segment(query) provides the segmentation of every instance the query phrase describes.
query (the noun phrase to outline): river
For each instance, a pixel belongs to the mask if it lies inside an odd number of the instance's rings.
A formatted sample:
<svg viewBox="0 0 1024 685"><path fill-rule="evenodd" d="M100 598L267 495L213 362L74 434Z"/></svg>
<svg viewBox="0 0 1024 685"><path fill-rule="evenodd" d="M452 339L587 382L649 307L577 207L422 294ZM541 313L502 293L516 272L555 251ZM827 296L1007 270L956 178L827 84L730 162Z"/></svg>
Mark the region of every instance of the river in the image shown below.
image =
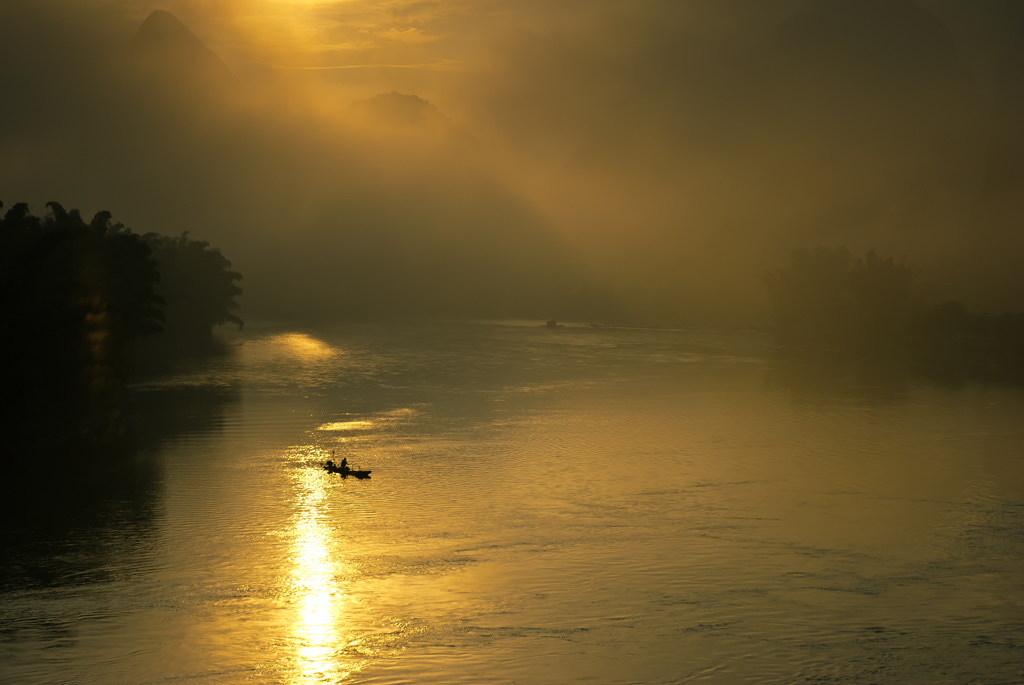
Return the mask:
<svg viewBox="0 0 1024 685"><path fill-rule="evenodd" d="M134 407L149 427L118 472L67 490L71 499L32 520L5 521L0 589L0 681L7 683L611 683L1024 683L1024 390L1020 385L916 371L903 365L788 356L764 333L537 326L537 322L495 321L319 326L255 326L230 340L230 353L136 383ZM372 472L371 479L340 478L319 468L331 456Z"/></svg>

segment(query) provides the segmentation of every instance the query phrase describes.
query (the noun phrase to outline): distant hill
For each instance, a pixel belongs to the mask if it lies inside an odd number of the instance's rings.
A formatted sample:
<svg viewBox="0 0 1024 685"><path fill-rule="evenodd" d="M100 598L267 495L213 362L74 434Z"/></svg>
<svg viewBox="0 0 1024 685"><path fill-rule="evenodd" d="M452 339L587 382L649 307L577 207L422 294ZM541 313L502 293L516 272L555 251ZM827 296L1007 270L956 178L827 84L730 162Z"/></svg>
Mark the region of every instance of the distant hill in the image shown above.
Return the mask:
<svg viewBox="0 0 1024 685"><path fill-rule="evenodd" d="M410 127L427 126L436 127L450 125L448 121L441 113L436 106L416 95L394 92L380 94L367 99L354 102L346 110L349 115L397 127Z"/></svg>
<svg viewBox="0 0 1024 685"><path fill-rule="evenodd" d="M449 149L469 151L475 148L477 142L468 132L456 125L432 103L414 94L404 94L393 91L354 102L345 109L343 117L355 125L374 130L386 136L403 135L432 140Z"/></svg>

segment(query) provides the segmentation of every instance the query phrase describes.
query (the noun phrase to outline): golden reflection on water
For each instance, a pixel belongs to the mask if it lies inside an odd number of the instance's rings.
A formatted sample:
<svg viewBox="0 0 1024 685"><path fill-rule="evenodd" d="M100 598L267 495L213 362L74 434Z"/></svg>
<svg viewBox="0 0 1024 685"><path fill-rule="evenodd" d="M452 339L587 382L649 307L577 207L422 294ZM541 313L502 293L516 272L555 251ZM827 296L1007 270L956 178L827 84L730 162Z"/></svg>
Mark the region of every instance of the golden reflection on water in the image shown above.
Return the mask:
<svg viewBox="0 0 1024 685"><path fill-rule="evenodd" d="M297 512L293 532L293 547L291 577L291 590L297 609L293 626L295 650L292 683L336 682L359 670L362 664L344 659L343 651L353 645L352 635L345 635L344 624L346 597L336 580L340 570L333 553L332 532L326 520L325 501L328 489L321 473L304 468L297 473Z"/></svg>
<svg viewBox="0 0 1024 685"><path fill-rule="evenodd" d="M326 423L317 427L317 430L324 431L335 431L358 430L368 429L373 427L373 422L364 420Z"/></svg>
<svg viewBox="0 0 1024 685"><path fill-rule="evenodd" d="M323 341L303 333L289 333L273 336L269 341L277 346L283 347L297 356L304 361L320 361L334 356L339 353L338 349Z"/></svg>

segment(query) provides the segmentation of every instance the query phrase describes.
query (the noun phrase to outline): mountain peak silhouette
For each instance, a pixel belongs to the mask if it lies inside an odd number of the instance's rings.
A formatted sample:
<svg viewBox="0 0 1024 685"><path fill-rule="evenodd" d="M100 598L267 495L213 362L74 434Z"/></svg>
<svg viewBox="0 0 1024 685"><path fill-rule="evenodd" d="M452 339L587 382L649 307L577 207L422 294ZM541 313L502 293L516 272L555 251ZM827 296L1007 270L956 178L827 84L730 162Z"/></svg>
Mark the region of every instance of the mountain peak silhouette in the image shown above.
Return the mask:
<svg viewBox="0 0 1024 685"><path fill-rule="evenodd" d="M193 49L205 48L201 40L193 34L191 30L171 13L163 10L154 10L144 21L140 26L136 34L136 42L150 46L187 46Z"/></svg>
<svg viewBox="0 0 1024 685"><path fill-rule="evenodd" d="M134 36L133 49L139 66L154 77L184 82L217 84L233 79L234 75L217 54L212 51L183 23L171 13L161 10L154 10L143 22Z"/></svg>

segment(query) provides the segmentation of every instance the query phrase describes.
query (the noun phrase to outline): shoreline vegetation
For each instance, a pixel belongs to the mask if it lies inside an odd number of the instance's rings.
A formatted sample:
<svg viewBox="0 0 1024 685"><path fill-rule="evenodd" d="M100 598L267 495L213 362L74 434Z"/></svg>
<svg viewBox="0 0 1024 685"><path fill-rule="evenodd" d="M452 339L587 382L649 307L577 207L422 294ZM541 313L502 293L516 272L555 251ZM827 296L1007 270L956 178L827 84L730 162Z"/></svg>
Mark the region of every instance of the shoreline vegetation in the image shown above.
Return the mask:
<svg viewBox="0 0 1024 685"><path fill-rule="evenodd" d="M1024 312L996 313L972 311L960 300L928 304L913 293L918 276L906 258L884 258L872 250L857 258L846 247L793 250L789 265L764 272L760 278L768 291L773 315L768 330L774 333L778 346L793 354L885 357L928 366L955 369L974 376L1024 380Z"/></svg>
<svg viewBox="0 0 1024 685"><path fill-rule="evenodd" d="M128 427L126 381L137 372L165 369L184 357L218 351L213 329L223 324L245 325L237 315L241 274L232 270L230 261L208 243L190 239L187 232L178 237L136 233L113 220L110 212L100 211L87 223L77 210L66 210L59 203L50 202L43 217L32 215L26 203L15 204L0 218L0 240L3 246L0 277L7 347L1 376L5 390L4 422L9 436L19 443L109 442L124 434Z"/></svg>
<svg viewBox="0 0 1024 685"><path fill-rule="evenodd" d="M220 325L244 326L238 314L241 274L231 269L231 262L205 241L191 239L186 231L177 237L134 233L103 210L86 222L78 212L51 201L44 216L33 216L25 203L14 204L0 219L2 293L8 352L3 361L4 417L9 437L22 444L107 443L122 438L133 421L126 384L134 375L165 372L184 358L225 352L212 333ZM957 301L928 305L914 295L913 287L918 275L905 259L883 258L872 250L857 258L846 248L794 249L789 264L762 273L773 315L767 328L755 329L772 335L774 349L783 357L818 361L885 360L978 379L1024 381L1024 312L999 314L972 311ZM609 329L698 330L690 328L592 323L588 327Z"/></svg>

